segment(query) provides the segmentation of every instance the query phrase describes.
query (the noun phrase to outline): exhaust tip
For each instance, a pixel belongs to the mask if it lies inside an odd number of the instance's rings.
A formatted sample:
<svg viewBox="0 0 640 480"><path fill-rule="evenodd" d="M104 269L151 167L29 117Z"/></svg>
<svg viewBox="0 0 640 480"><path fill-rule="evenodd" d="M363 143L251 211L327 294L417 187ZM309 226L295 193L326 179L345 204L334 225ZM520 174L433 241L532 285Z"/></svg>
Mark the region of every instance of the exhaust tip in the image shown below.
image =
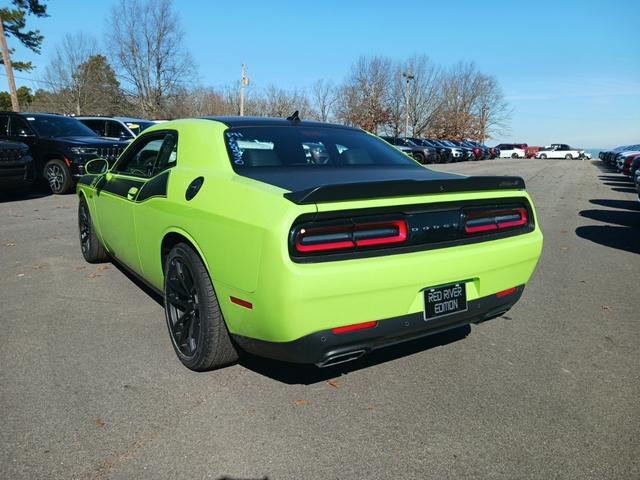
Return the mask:
<svg viewBox="0 0 640 480"><path fill-rule="evenodd" d="M365 354L367 350L361 349L333 355L332 355L320 363L316 364L319 368L323 368L357 360Z"/></svg>

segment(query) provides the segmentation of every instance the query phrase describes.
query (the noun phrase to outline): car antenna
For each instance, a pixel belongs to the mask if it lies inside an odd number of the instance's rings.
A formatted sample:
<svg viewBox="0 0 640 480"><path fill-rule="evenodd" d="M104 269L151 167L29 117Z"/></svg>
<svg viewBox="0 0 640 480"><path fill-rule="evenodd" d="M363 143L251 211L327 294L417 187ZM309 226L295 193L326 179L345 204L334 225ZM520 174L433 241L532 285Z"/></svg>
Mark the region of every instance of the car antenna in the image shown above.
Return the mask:
<svg viewBox="0 0 640 480"><path fill-rule="evenodd" d="M292 115L286 118L289 121L298 122L301 120L299 116L299 112L297 109Z"/></svg>

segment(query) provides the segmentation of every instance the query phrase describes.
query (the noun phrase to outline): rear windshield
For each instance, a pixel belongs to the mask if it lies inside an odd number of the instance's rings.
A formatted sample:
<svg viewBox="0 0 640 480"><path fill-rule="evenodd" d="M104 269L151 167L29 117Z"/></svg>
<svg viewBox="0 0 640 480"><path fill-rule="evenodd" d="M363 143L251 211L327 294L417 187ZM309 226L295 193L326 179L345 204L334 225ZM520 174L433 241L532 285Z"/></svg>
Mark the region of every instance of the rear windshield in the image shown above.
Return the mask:
<svg viewBox="0 0 640 480"><path fill-rule="evenodd" d="M395 148L375 137L360 131L336 128L303 126L258 126L231 128L225 132L225 139L233 167L261 167L374 166L395 165L417 166L414 162Z"/></svg>

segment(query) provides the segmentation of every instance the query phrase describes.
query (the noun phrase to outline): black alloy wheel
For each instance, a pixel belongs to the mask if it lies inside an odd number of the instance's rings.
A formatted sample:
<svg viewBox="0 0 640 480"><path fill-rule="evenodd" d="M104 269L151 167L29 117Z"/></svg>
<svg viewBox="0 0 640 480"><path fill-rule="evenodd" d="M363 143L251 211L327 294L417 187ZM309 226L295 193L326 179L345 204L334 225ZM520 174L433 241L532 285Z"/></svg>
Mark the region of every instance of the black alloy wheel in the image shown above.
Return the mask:
<svg viewBox="0 0 640 480"><path fill-rule="evenodd" d="M207 270L199 256L190 246L184 243L179 243L171 249L165 260L164 302L167 325L174 349L181 362L188 368L195 371L205 371L231 364L238 360L238 353L232 342Z"/></svg>
<svg viewBox="0 0 640 480"><path fill-rule="evenodd" d="M78 217L79 237L82 254L86 261L90 263L99 263L107 260L108 256L97 235L93 226L88 206L83 195L79 201L78 212Z"/></svg>
<svg viewBox="0 0 640 480"><path fill-rule="evenodd" d="M170 331L175 347L186 357L192 357L196 351L200 339L201 327L199 298L191 270L180 257L173 257L168 265L166 288L167 316Z"/></svg>

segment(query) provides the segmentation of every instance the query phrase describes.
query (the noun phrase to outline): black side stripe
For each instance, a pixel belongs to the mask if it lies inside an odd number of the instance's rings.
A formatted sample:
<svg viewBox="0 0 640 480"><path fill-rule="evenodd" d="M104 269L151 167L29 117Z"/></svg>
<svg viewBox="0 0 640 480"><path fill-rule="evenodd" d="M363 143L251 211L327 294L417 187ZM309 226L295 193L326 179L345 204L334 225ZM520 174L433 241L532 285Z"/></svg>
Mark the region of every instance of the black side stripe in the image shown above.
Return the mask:
<svg viewBox="0 0 640 480"><path fill-rule="evenodd" d="M107 192L127 199L127 194L132 187L135 187L139 189L144 185L144 181L132 178L114 177L108 181L100 181L98 185L98 192Z"/></svg>
<svg viewBox="0 0 640 480"><path fill-rule="evenodd" d="M96 175L85 174L78 179L78 183L84 185L91 186L96 177Z"/></svg>

